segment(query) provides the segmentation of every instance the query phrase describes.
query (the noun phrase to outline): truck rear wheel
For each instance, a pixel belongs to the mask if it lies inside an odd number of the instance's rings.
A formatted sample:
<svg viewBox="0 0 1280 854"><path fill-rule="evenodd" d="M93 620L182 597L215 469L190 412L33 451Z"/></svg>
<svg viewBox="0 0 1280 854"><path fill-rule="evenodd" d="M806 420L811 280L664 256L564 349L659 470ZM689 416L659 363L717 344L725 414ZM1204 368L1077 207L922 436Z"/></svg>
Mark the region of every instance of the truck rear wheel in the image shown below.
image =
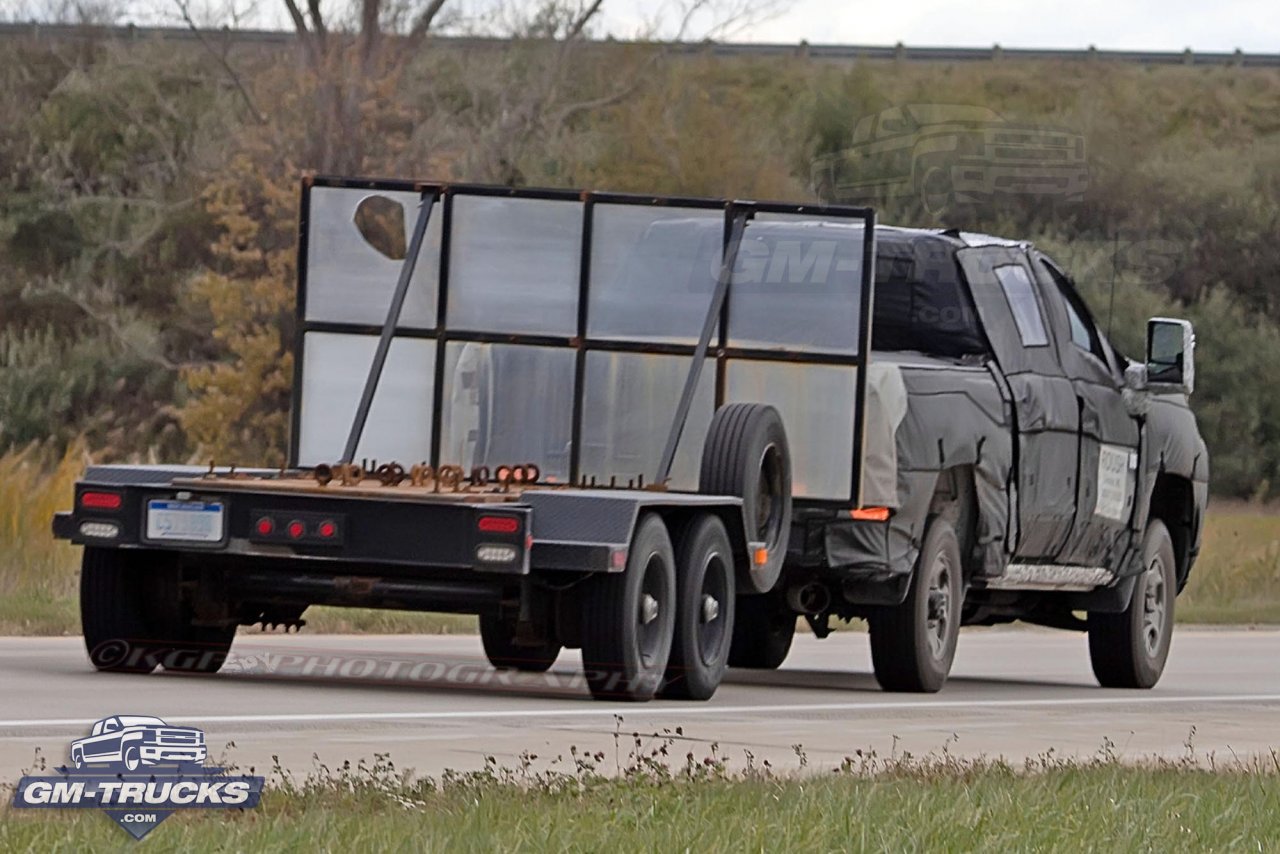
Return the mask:
<svg viewBox="0 0 1280 854"><path fill-rule="evenodd" d="M158 665L177 672L216 672L225 661L235 633L235 627L201 627L193 625L179 596L177 556L160 552L109 549L86 547L82 559L80 599L81 621L86 649L95 668L104 672L151 673Z"/></svg>
<svg viewBox="0 0 1280 854"><path fill-rule="evenodd" d="M959 544L953 528L946 520L936 516L929 521L924 540L913 573L906 600L899 606L878 608L869 618L870 643L876 679L883 689L891 691L934 693L942 688L949 674L957 647L963 593Z"/></svg>
<svg viewBox="0 0 1280 854"><path fill-rule="evenodd" d="M797 615L782 605L773 595L749 595L738 598L729 662L730 667L771 670L778 668L788 656L794 637Z"/></svg>
<svg viewBox="0 0 1280 854"><path fill-rule="evenodd" d="M1149 523L1144 536L1142 557L1145 570L1136 582L1128 608L1122 614L1090 613L1088 617L1088 639L1092 669L1101 686L1115 688L1150 689L1159 681L1168 658L1173 629L1176 588L1176 560L1170 535L1164 523L1157 519Z"/></svg>
<svg viewBox="0 0 1280 854"><path fill-rule="evenodd" d="M705 700L713 696L727 668L734 624L735 586L732 546L725 526L719 518L708 514L695 520L681 538L677 558L677 608L673 644L661 694L663 698Z"/></svg>
<svg viewBox="0 0 1280 854"><path fill-rule="evenodd" d="M498 614L481 614L479 618L479 629L486 657L496 669L512 669L525 672L538 673L544 672L552 666L561 651L561 645L550 640L534 645L519 645L515 642L516 626L514 621L502 619Z"/></svg>
<svg viewBox="0 0 1280 854"><path fill-rule="evenodd" d="M702 456L699 485L702 494L740 496L746 537L753 549L764 549L763 560L752 554L746 564L749 570L744 576L748 589L760 594L772 590L780 576L790 535L792 504L791 464L788 441L781 416L773 406L753 403L736 403L721 407L716 413L709 428Z"/></svg>
<svg viewBox="0 0 1280 854"><path fill-rule="evenodd" d="M660 516L650 513L641 518L632 539L624 572L603 574L588 580L582 601L582 658L589 689L596 699L647 701L654 696L660 685L670 656L676 612L676 576L674 552L666 526Z"/></svg>

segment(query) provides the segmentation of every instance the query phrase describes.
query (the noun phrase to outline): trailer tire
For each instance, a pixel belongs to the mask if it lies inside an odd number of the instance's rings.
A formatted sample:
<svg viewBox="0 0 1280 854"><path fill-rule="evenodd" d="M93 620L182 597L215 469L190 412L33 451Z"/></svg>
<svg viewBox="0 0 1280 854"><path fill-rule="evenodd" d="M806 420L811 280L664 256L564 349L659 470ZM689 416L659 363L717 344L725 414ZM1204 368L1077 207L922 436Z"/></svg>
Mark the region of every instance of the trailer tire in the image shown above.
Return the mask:
<svg viewBox="0 0 1280 854"><path fill-rule="evenodd" d="M776 597L767 595L749 595L739 597L729 658L729 666L738 668L771 670L778 668L787 657L795 635L797 615L778 602Z"/></svg>
<svg viewBox="0 0 1280 854"><path fill-rule="evenodd" d="M168 671L191 673L215 673L223 666L235 635L235 627L206 627L193 625L179 597L177 556L167 553L86 547L82 559L80 603L83 638L92 664L100 671L146 674L161 665Z"/></svg>
<svg viewBox="0 0 1280 854"><path fill-rule="evenodd" d="M743 565L748 568L742 575L743 585L749 592L764 593L774 588L781 574L790 534L792 505L791 462L787 437L781 415L771 406L755 403L736 403L720 407L712 420L702 455L699 485L701 494L740 496L747 543L763 544L765 559L758 564L753 553Z"/></svg>
<svg viewBox="0 0 1280 854"><path fill-rule="evenodd" d="M912 576L906 600L901 605L877 608L869 617L869 634L875 677L884 690L933 694L942 688L950 672L957 645L963 596L962 569L958 539L951 524L939 516L933 516L929 521Z"/></svg>
<svg viewBox="0 0 1280 854"><path fill-rule="evenodd" d="M519 645L515 643L515 625L512 621L502 619L499 615L486 613L479 616L479 629L485 654L492 666L498 669L507 669L533 673L546 672L554 663L561 651L561 645L551 639L536 645Z"/></svg>
<svg viewBox="0 0 1280 854"><path fill-rule="evenodd" d="M666 526L660 516L650 513L641 517L632 539L624 572L601 574L587 581L582 599L582 657L587 683L594 698L602 700L644 701L652 699L661 684L671 651L676 611L676 576L674 552Z"/></svg>
<svg viewBox="0 0 1280 854"><path fill-rule="evenodd" d="M1089 613L1088 618L1088 641L1092 668L1100 686L1113 688L1150 689L1159 681L1168 658L1172 637L1176 596L1176 560L1171 537L1164 522L1154 518L1147 527L1143 541L1142 559L1145 570L1134 586L1128 608L1120 613Z"/></svg>
<svg viewBox="0 0 1280 854"><path fill-rule="evenodd" d="M731 542L723 522L714 515L706 514L695 519L682 535L677 554L677 600L673 645L660 696L671 699L706 700L713 696L727 668L734 626L735 574Z"/></svg>

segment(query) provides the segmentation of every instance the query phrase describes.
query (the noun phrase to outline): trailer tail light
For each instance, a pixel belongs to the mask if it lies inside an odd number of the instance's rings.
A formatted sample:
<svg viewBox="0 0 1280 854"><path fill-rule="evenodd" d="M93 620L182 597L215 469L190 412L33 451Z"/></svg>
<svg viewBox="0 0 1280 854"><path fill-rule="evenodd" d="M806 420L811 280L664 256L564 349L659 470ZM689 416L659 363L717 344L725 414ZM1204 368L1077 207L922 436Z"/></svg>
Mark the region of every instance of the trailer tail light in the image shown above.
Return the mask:
<svg viewBox="0 0 1280 854"><path fill-rule="evenodd" d="M287 528L287 532L290 538L297 540L302 538L306 532L306 527L304 523L298 520L295 520L290 522Z"/></svg>
<svg viewBox="0 0 1280 854"><path fill-rule="evenodd" d="M337 535L337 526L332 520L326 520L321 522L317 528L317 532L318 536L324 539L331 539Z"/></svg>
<svg viewBox="0 0 1280 854"><path fill-rule="evenodd" d="M84 522L79 527L79 533L86 538L103 539L114 539L119 536L120 530L116 524L105 522Z"/></svg>
<svg viewBox="0 0 1280 854"><path fill-rule="evenodd" d="M251 510L248 517L250 521L249 536L252 541L278 544L307 545L334 547L344 545L346 517L340 514L324 513L309 513L259 508Z"/></svg>
<svg viewBox="0 0 1280 854"><path fill-rule="evenodd" d="M255 523L255 529L260 536L266 537L271 535L275 530L275 525L274 520L269 517L262 517Z"/></svg>
<svg viewBox="0 0 1280 854"><path fill-rule="evenodd" d="M80 497L80 506L86 509L109 510L118 510L122 505L122 497L121 493L92 491L82 493Z"/></svg>
<svg viewBox="0 0 1280 854"><path fill-rule="evenodd" d="M487 564L508 564L515 563L519 557L519 550L513 546L497 544L481 544L476 551L476 561Z"/></svg>
<svg viewBox="0 0 1280 854"><path fill-rule="evenodd" d="M890 516L890 509L886 507L867 507L850 510L850 515L852 519L859 521L868 521L883 522L888 520Z"/></svg>
<svg viewBox="0 0 1280 854"><path fill-rule="evenodd" d="M519 530L520 521L517 517L509 516L482 516L478 519L477 526L478 530L483 533L506 534L514 534Z"/></svg>

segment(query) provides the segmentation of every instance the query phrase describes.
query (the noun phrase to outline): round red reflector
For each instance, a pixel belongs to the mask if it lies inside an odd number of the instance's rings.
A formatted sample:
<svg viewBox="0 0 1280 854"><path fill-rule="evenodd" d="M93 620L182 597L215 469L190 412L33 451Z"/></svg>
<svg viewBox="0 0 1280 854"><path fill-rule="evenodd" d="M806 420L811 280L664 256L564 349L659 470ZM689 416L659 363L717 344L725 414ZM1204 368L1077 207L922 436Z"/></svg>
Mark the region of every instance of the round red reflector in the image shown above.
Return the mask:
<svg viewBox="0 0 1280 854"><path fill-rule="evenodd" d="M519 521L516 517L504 516L484 516L479 518L477 526L479 531L487 533L515 533L519 527Z"/></svg>
<svg viewBox="0 0 1280 854"><path fill-rule="evenodd" d="M305 533L305 525L300 521L295 520L289 523L287 530L290 537L294 539L299 539L303 537Z"/></svg>
<svg viewBox="0 0 1280 854"><path fill-rule="evenodd" d="M336 525L332 522L327 520L320 523L318 530L319 537L326 538L331 538L335 536L337 531Z"/></svg>
<svg viewBox="0 0 1280 854"><path fill-rule="evenodd" d="M275 528L273 519L267 517L263 517L256 522L256 530L260 535L265 536L272 534Z"/></svg>

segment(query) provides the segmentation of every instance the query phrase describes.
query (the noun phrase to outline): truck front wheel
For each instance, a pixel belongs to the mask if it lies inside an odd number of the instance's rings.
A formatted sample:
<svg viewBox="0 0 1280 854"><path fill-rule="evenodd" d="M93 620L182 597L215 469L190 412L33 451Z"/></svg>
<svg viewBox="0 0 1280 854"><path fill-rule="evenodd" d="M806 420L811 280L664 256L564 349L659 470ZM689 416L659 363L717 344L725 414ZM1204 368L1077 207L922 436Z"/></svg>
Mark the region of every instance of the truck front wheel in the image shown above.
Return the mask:
<svg viewBox="0 0 1280 854"><path fill-rule="evenodd" d="M602 574L588 580L582 599L582 658L588 686L595 699L646 701L653 697L661 684L671 651L676 611L676 575L674 550L666 527L660 516L651 513L642 517L634 533L625 570L619 573Z"/></svg>
<svg viewBox="0 0 1280 854"><path fill-rule="evenodd" d="M520 645L515 642L516 626L514 620L502 619L499 615L486 613L479 616L479 629L486 657L495 668L534 673L542 673L549 669L555 661L561 650L560 644L550 640L535 645Z"/></svg>
<svg viewBox="0 0 1280 854"><path fill-rule="evenodd" d="M901 605L881 608L869 617L871 651L876 679L884 690L935 693L945 684L951 668L957 645L963 593L959 544L953 528L945 519L935 516L930 520L914 570L907 597Z"/></svg>
<svg viewBox="0 0 1280 854"><path fill-rule="evenodd" d="M1152 688L1160 679L1170 650L1176 589L1176 562L1171 538L1165 524L1157 519L1149 523L1144 536L1142 557L1145 570L1136 582L1128 608L1119 614L1090 613L1088 617L1088 637L1091 663L1096 678L1103 687L1142 689Z"/></svg>

